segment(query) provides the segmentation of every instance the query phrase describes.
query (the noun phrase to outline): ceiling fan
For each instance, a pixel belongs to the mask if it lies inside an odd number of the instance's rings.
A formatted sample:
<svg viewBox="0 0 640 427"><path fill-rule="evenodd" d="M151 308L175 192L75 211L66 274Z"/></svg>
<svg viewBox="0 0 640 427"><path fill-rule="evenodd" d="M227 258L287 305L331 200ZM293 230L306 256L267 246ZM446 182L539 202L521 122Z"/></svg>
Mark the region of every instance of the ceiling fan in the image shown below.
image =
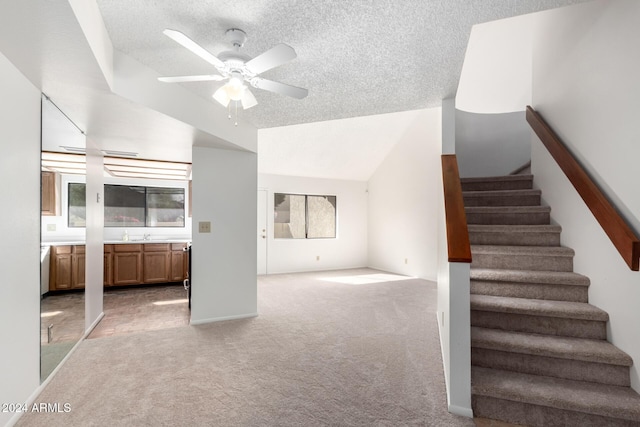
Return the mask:
<svg viewBox="0 0 640 427"><path fill-rule="evenodd" d="M171 83L178 82L217 81L229 80L225 85L221 87L213 94L213 98L225 107L229 106L231 101L238 101L245 110L257 105L257 99L245 84L245 82L249 83L252 87L300 99L307 96L309 90L258 77L259 74L297 58L294 48L282 43L253 58L239 51L247 39L246 33L239 29L233 28L226 31L226 35L233 46L232 50L222 52L216 57L184 34L176 30L166 29L162 32L167 36L214 66L219 74L164 77L159 77L158 80Z"/></svg>

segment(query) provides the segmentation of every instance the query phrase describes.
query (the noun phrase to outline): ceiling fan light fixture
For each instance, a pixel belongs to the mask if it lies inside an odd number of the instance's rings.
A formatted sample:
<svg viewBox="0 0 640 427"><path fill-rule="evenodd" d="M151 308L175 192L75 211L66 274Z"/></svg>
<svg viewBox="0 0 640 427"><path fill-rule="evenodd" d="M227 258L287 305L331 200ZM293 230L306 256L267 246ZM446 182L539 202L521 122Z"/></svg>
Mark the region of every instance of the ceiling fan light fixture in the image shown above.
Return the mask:
<svg viewBox="0 0 640 427"><path fill-rule="evenodd" d="M225 85L216 90L213 95L213 98L219 103L223 106L226 107L228 106L231 100L226 90L226 85Z"/></svg>
<svg viewBox="0 0 640 427"><path fill-rule="evenodd" d="M243 79L233 74L228 83L223 86L225 89L230 99L234 101L240 101L242 98L246 87L243 83Z"/></svg>
<svg viewBox="0 0 640 427"><path fill-rule="evenodd" d="M255 97L251 91L247 88L245 88L241 101L242 105L245 110L250 108L258 104L258 103Z"/></svg>

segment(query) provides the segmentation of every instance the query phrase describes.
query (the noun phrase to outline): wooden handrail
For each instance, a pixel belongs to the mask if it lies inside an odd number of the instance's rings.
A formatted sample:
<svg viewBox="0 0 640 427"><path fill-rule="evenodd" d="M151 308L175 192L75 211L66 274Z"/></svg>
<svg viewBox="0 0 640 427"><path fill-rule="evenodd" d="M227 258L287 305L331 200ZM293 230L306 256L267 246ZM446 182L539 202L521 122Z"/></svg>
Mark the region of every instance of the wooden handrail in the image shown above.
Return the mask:
<svg viewBox="0 0 640 427"><path fill-rule="evenodd" d="M442 165L446 226L448 253L448 262L471 263L471 254L468 230L459 174L457 160L455 155L442 155L441 159Z"/></svg>
<svg viewBox="0 0 640 427"><path fill-rule="evenodd" d="M640 240L634 232L591 178L569 151L559 137L532 107L527 106L526 116L527 121L580 195L631 270L639 271L640 249Z"/></svg>

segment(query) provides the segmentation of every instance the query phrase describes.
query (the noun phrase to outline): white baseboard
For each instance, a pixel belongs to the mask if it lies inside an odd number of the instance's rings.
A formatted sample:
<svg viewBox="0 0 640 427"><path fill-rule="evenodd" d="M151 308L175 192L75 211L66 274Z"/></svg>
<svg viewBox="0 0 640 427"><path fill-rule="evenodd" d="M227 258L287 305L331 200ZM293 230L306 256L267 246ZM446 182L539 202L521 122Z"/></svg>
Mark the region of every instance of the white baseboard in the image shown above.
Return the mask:
<svg viewBox="0 0 640 427"><path fill-rule="evenodd" d="M448 412L449 412L455 415L463 416L469 418L473 418L473 411L471 408L461 407L454 405L448 405Z"/></svg>
<svg viewBox="0 0 640 427"><path fill-rule="evenodd" d="M257 312L245 314L238 315L228 316L213 318L194 320L190 320L190 325L200 325L210 323L223 321L230 320L235 320L249 318L258 316Z"/></svg>

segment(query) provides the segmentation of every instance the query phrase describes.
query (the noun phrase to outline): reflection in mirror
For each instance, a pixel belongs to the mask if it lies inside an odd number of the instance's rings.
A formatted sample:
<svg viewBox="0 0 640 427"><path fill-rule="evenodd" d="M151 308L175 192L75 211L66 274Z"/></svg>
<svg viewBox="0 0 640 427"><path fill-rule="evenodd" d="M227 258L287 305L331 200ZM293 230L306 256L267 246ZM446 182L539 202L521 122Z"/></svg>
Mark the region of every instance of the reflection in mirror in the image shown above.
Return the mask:
<svg viewBox="0 0 640 427"><path fill-rule="evenodd" d="M79 154L73 157L77 160L70 168L56 168L56 152L84 152L85 146L84 135L52 101L43 95L42 102L42 169L41 264L41 381L45 380L64 358L84 334L85 326L84 316L85 310L84 285L85 270L84 229L70 230L65 217L68 211L65 201L67 192L63 184L69 175L85 175L84 156Z"/></svg>

